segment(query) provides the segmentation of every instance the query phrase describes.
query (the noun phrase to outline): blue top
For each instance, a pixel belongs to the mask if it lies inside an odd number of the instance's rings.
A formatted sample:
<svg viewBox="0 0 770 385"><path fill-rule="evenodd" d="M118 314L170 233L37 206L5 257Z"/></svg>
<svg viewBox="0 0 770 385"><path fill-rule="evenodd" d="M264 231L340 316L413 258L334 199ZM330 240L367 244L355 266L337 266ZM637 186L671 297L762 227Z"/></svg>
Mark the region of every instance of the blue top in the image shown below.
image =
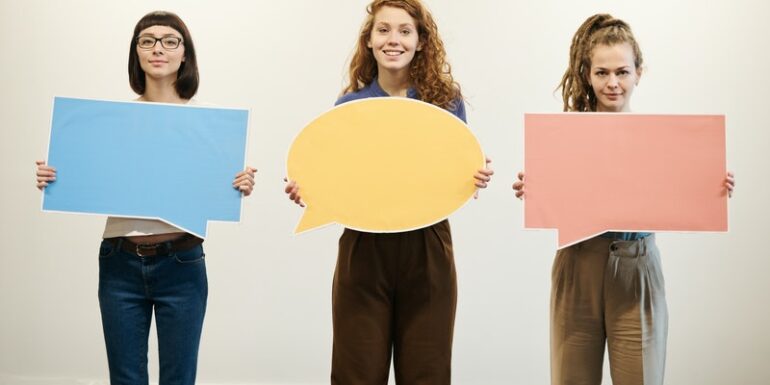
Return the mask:
<svg viewBox="0 0 770 385"><path fill-rule="evenodd" d="M376 78L369 84L358 91L348 93L342 96L335 102L335 106L351 101L356 100L374 97L389 97L390 95L385 92L378 83L377 78ZM464 103L461 99L455 102L455 110L447 110L467 124ZM407 98L415 99L419 99L417 91L410 87L407 91Z"/></svg>
<svg viewBox="0 0 770 385"><path fill-rule="evenodd" d="M602 234L601 233L600 237L613 239L616 240L632 241L635 240L642 239L652 234L653 233L631 232L606 232Z"/></svg>

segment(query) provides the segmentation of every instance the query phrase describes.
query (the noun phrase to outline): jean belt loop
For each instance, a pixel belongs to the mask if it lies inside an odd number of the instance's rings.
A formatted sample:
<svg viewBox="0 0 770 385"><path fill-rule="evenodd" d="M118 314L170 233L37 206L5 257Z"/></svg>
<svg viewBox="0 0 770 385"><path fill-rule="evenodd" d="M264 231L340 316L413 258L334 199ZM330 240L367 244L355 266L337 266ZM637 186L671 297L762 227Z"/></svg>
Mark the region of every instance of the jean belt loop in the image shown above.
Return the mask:
<svg viewBox="0 0 770 385"><path fill-rule="evenodd" d="M163 245L165 249L164 251L165 255L171 255L172 253L172 241L170 240L165 242L164 241Z"/></svg>

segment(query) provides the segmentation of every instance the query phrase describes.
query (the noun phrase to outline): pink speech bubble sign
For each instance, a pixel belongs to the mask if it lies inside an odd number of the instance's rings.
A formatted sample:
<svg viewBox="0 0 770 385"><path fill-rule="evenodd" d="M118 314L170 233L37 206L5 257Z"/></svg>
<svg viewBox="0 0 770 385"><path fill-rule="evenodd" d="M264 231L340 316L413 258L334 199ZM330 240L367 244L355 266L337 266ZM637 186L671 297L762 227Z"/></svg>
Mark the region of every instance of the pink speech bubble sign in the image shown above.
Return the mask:
<svg viewBox="0 0 770 385"><path fill-rule="evenodd" d="M724 184L726 173L725 136L725 119L723 115L648 115L609 113L562 113L558 114L525 114L525 229L558 229L559 249L608 231L727 231L727 193Z"/></svg>

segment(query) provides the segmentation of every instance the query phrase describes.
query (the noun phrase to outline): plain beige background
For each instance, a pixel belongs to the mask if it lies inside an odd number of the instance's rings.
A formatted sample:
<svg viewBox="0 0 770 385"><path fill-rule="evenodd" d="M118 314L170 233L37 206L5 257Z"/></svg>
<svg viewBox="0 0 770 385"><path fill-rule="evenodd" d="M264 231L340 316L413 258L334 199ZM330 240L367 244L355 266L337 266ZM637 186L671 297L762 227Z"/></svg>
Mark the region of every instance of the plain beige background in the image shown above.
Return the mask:
<svg viewBox="0 0 770 385"><path fill-rule="evenodd" d="M219 105L251 108L252 115L247 162L259 169L255 193L245 201L242 224L213 223L206 243L210 293L200 355L200 384L328 384L331 343L330 288L340 227L333 226L294 238L291 231L302 212L282 194L285 153L295 134L315 116L330 108L344 84L347 64L364 14L365 0L225 1L0 1L0 150L2 190L0 226L0 384L107 384L107 371L97 298L97 247L104 223L103 217L40 213L40 195L34 187L34 160L46 156L51 104L53 95L124 100L134 98L127 81L127 55L134 25L148 10L175 10L189 25L197 48L202 81L197 99ZM770 375L770 309L770 254L764 246L769 234L770 143L768 3L764 0L678 1L567 1L429 0L456 75L468 100L468 121L494 163L496 174L490 189L451 217L460 287L454 350L454 384L548 384L548 305L550 270L556 243L556 232L522 230L522 206L509 188L522 164L523 112L560 112L561 99L553 92L565 68L571 35L587 16L608 11L632 24L648 64L632 102L634 112L727 114L728 163L737 176L737 193L730 203L730 234L659 234L671 316L666 377L668 384L766 384ZM119 152L130 152L119 143L104 143ZM150 352L151 370L157 371L157 354Z"/></svg>

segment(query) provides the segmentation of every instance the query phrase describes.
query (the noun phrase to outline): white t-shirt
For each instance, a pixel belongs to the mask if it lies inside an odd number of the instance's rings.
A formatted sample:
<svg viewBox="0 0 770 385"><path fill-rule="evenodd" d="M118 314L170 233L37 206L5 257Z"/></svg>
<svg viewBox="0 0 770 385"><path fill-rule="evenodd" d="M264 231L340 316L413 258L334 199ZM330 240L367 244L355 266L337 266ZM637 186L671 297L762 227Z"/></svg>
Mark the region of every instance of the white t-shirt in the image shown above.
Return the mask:
<svg viewBox="0 0 770 385"><path fill-rule="evenodd" d="M185 231L159 220L148 219L113 217L108 217L106 223L103 238L123 237L132 236L151 235L172 233ZM194 99L190 99L185 105L210 105L198 102Z"/></svg>
<svg viewBox="0 0 770 385"><path fill-rule="evenodd" d="M151 235L172 233L185 231L159 220L131 218L108 217L103 235L103 238L124 237L130 236Z"/></svg>

